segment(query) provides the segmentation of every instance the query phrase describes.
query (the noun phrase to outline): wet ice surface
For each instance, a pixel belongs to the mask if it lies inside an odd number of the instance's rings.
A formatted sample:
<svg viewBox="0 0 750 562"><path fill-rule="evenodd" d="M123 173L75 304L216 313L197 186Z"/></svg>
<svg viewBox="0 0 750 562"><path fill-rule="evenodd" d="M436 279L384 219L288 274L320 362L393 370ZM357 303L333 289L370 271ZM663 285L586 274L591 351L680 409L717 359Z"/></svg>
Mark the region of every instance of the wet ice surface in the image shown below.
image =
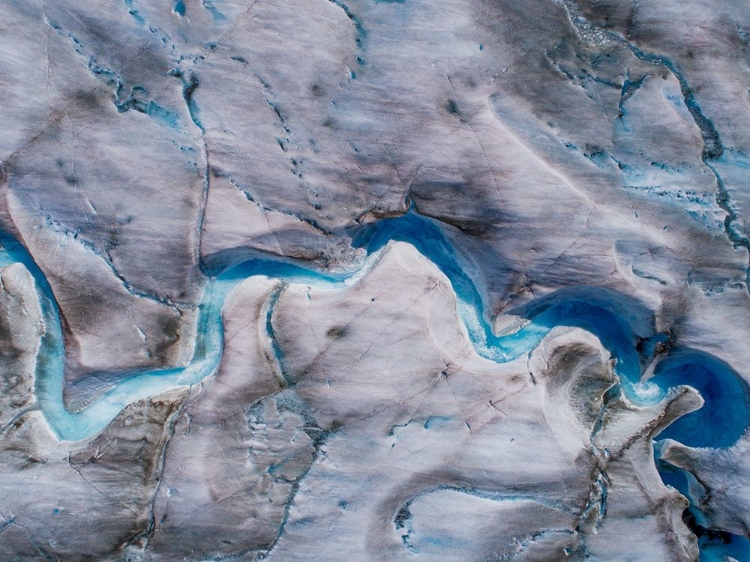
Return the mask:
<svg viewBox="0 0 750 562"><path fill-rule="evenodd" d="M746 174L750 149L747 90L750 14L743 6L705 2L555 1L535 2L330 0L273 2L185 1L160 4L126 0L105 7L95 2L5 2L0 71L4 92L0 213L0 472L0 558L11 560L511 560L742 560L750 558L748 459L750 328Z"/></svg>

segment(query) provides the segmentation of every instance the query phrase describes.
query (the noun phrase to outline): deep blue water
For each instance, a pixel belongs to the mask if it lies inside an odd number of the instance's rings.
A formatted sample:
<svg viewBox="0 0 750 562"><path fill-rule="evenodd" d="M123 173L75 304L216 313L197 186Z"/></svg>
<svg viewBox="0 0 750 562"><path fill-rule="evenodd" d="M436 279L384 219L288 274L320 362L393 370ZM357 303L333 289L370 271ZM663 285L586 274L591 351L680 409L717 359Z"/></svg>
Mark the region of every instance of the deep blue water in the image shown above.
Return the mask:
<svg viewBox="0 0 750 562"><path fill-rule="evenodd" d="M658 437L671 438L694 447L728 447L735 443L748 427L750 420L750 388L731 367L708 354L687 348L674 350L658 364L652 381L641 382L642 366L650 361L657 344L667 340L665 334L653 334L645 339L637 335L635 327L643 316L641 305L615 293L596 288L566 289L509 312L528 320L527 324L515 332L500 336L494 334L479 291L437 223L420 215L413 208L403 216L356 227L353 233L353 246L366 250L371 259L392 240L410 243L448 277L457 296L458 312L479 355L500 363L510 361L532 350L551 329L557 326L580 327L596 335L616 360L615 369L620 378L623 392L635 403L650 404L661 400L672 386L687 384L696 388L705 400L704 407L679 419ZM49 424L60 439L73 441L87 438L102 430L126 405L176 386L194 384L215 372L221 359L223 340L221 309L227 294L244 279L257 275L334 290L353 280L359 271L336 275L275 259L256 259L222 270L211 271L200 306L194 358L187 367L134 373L115 385L101 398L79 411L70 412L63 402L64 350L58 307L47 280L26 249L7 233L0 233L0 266L15 262L22 262L35 278L47 327L42 344L36 375L36 390L40 405ZM707 561L723 548L728 552L746 548L748 541L738 538L733 542L719 541L702 538L702 551ZM661 470L665 481L683 489L679 474Z"/></svg>
<svg viewBox="0 0 750 562"><path fill-rule="evenodd" d="M670 354L668 358L660 363L655 370L654 382L664 389L680 384L690 386L698 390L705 401L704 407L677 420L660 434L659 438L671 438L693 447L728 447L736 443L747 427L750 418L749 389L748 384L731 369L727 364L708 354L688 349L677 349Z"/></svg>

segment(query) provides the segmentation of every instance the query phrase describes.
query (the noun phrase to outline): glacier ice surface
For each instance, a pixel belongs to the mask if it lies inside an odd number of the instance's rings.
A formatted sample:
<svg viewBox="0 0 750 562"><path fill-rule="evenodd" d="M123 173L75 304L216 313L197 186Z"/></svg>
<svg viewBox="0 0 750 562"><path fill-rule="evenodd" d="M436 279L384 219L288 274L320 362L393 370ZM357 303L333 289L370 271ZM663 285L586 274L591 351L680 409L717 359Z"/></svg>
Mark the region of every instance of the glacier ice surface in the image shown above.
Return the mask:
<svg viewBox="0 0 750 562"><path fill-rule="evenodd" d="M0 559L7 560L685 560L750 560L749 418L750 242L746 233L750 139L750 9L736 2L584 0L505 1L345 0L123 2L9 2L1 4L0 77L4 92L0 151Z"/></svg>

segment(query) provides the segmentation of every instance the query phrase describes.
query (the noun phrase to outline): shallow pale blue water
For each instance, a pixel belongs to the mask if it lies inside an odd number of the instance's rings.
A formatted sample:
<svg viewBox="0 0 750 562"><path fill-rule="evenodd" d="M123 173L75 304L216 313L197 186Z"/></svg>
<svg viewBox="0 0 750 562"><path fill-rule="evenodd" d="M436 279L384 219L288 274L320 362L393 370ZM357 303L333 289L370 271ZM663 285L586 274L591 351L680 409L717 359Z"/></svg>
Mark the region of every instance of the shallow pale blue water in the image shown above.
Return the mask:
<svg viewBox="0 0 750 562"><path fill-rule="evenodd" d="M706 401L703 408L680 419L661 434L691 446L728 447L737 441L750 423L750 389L740 376L726 364L707 354L686 348L674 352L658 365L652 382L641 383L642 360L647 360L660 336L656 334L637 351L638 340L629 319L622 314L622 303L600 290L561 292L519 312L530 322L516 332L501 336L495 335L486 317L481 296L475 284L461 266L457 255L436 223L411 210L403 216L359 227L353 238L353 246L364 248L371 257L393 240L409 243L433 263L448 277L457 296L459 314L479 355L499 363L510 361L532 350L550 330L557 326L580 327L596 335L616 360L615 368L625 394L635 403L650 404L661 400L671 386L687 384L697 389ZM247 278L258 275L328 289L341 287L359 272L334 275L276 260L252 260L225 270L211 271L200 306L194 356L188 367L134 373L111 388L102 398L74 413L65 408L63 397L64 371L64 349L58 308L48 282L25 248L8 234L0 232L0 267L15 262L22 262L35 278L47 327L42 343L36 374L36 389L40 406L50 426L61 440L75 441L85 439L104 429L126 405L174 387L195 384L215 372L220 362L223 348L222 306L229 291ZM714 541L707 545L706 553L715 553L719 547ZM665 474L665 480L675 479Z"/></svg>

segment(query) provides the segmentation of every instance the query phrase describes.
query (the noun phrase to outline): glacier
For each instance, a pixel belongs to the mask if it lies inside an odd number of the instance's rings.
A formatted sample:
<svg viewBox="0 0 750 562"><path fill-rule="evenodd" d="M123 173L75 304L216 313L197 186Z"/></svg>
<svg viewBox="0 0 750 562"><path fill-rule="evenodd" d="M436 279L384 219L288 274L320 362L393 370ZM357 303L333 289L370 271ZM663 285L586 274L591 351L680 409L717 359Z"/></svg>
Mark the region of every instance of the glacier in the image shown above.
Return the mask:
<svg viewBox="0 0 750 562"><path fill-rule="evenodd" d="M293 0L68 1L2 2L0 81L5 92L0 148L0 560L212 561L225 560L750 560L750 387L750 240L746 232L750 143L750 8L740 3L626 0Z"/></svg>

